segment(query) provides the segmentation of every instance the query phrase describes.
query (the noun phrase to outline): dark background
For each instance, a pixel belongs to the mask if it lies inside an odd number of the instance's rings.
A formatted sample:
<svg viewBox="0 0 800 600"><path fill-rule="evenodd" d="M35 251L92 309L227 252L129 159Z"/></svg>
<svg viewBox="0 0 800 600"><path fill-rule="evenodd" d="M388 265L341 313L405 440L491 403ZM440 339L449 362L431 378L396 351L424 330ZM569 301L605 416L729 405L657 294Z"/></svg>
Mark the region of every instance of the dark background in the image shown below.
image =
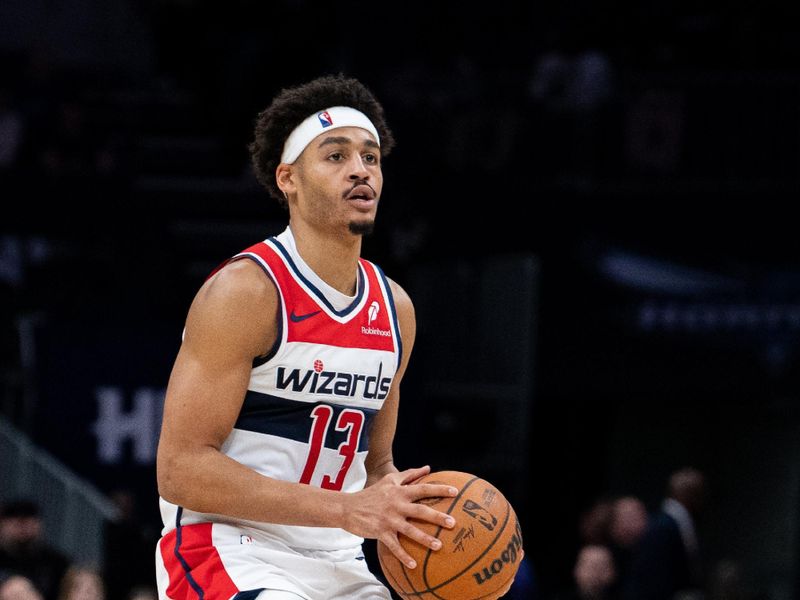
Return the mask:
<svg viewBox="0 0 800 600"><path fill-rule="evenodd" d="M686 464L702 468L710 478L712 510L703 525L711 560L738 560L752 595L783 600L797 595L800 406L796 344L800 329L800 261L794 208L800 189L800 52L794 16L776 6L693 3L518 3L501 0L489 4L310 2L77 1L7 2L0 8L0 117L2 121L0 292L2 298L3 410L6 417L107 493L125 487L137 496L141 523L159 528L152 458L156 428L104 462L95 430L100 388L115 387L123 399L122 409L157 424L157 393L165 386L190 300L209 271L225 258L283 228L287 216L253 181L246 150L255 116L279 89L322 74L342 72L363 80L382 101L399 146L385 162L385 185L378 226L363 252L410 292L417 306L420 334L403 393L396 462L477 471L507 490L522 519L528 557L545 592L565 586L578 548L578 518L595 500L609 494L632 492L656 508L669 471ZM503 401L507 382L516 401ZM24 358L34 342L36 361ZM507 455L504 465L484 458Z"/></svg>

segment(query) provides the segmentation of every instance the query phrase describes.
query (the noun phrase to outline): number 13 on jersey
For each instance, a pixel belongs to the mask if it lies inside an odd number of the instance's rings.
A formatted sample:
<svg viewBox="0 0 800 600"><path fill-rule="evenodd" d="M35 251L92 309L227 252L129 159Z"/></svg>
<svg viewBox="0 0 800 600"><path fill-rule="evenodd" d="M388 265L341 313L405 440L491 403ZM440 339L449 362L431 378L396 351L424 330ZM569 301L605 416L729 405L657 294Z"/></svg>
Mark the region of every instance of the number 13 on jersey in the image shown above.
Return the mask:
<svg viewBox="0 0 800 600"><path fill-rule="evenodd" d="M330 474L325 474L322 479L321 488L341 491L348 471L358 449L358 445L365 418L362 411L351 409L343 409L339 415L334 427L336 431L346 432L345 440L339 445L338 451L342 459L342 463L334 481ZM309 438L310 451L299 483L309 484L319 459L321 451L328 433L334 411L332 407L325 405L317 405L310 415L313 421Z"/></svg>

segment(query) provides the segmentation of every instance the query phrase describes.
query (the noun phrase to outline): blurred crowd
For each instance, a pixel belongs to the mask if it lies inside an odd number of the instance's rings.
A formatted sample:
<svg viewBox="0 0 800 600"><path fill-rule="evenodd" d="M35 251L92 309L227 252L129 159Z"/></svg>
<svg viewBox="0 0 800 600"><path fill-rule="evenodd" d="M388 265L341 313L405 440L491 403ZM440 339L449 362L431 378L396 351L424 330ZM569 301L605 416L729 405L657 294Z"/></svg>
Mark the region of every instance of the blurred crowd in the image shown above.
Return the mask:
<svg viewBox="0 0 800 600"><path fill-rule="evenodd" d="M29 185L34 185L42 179L78 182L82 179L101 180L121 176L129 163L123 154L130 145L130 138L126 136L127 121L124 115L106 113L98 95L105 89L118 87L119 81L103 81L93 78L90 72L78 67L67 67L57 62L47 52L31 50L20 54L7 55L0 52L0 62L6 75L0 86L0 176L3 184L8 185L21 178Z"/></svg>
<svg viewBox="0 0 800 600"><path fill-rule="evenodd" d="M669 475L663 501L651 511L640 498L630 495L602 497L583 513L578 524L580 544L575 557L571 584L552 593L543 584L549 574L537 572L535 561L527 557L519 570L515 584L507 597L516 600L766 600L766 596L760 595L749 589L742 566L731 559L711 559L703 552L702 521L709 494L705 473L687 466ZM29 500L8 501L0 510L0 600L155 600L153 560L155 534L137 522L130 494L118 491L113 497L120 511L120 519L108 524L105 534L104 562L102 566L84 564L71 560L48 541L38 506Z"/></svg>
<svg viewBox="0 0 800 600"><path fill-rule="evenodd" d="M669 477L662 502L651 511L638 496L624 495L601 498L582 514L579 525L580 546L575 557L571 585L552 596L549 600L754 600L766 597L749 588L743 566L733 559L711 559L705 551L702 535L703 516L707 508L708 484L704 472L688 467L674 471Z"/></svg>
<svg viewBox="0 0 800 600"><path fill-rule="evenodd" d="M107 523L104 535L103 565L88 564L69 556L55 547L47 533L40 507L29 499L12 500L0 505L0 600L156 600L153 566L154 541L133 515L130 493L118 492L114 496L120 511L118 519Z"/></svg>

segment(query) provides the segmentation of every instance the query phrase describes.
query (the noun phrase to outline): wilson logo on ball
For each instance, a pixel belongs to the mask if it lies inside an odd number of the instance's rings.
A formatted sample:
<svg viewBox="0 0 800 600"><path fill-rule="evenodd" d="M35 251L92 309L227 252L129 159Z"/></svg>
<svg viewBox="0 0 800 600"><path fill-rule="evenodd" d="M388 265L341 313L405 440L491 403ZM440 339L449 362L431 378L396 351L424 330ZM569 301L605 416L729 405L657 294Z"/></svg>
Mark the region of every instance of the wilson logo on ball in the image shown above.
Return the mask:
<svg viewBox="0 0 800 600"><path fill-rule="evenodd" d="M521 527L517 521L515 533L505 548L488 563L476 572L473 572L473 576L478 585L482 585L490 580L496 575L502 572L505 566L509 564L515 565L517 561L522 544L522 538Z"/></svg>

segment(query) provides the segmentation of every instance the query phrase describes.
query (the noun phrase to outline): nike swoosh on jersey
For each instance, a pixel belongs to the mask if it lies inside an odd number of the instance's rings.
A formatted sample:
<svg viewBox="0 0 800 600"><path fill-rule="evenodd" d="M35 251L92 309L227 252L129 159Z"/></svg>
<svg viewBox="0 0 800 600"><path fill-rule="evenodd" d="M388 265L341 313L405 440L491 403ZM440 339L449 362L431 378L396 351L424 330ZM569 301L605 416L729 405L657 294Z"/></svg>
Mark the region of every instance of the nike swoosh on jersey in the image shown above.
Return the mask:
<svg viewBox="0 0 800 600"><path fill-rule="evenodd" d="M296 315L293 310L290 315L291 322L300 322L307 319L319 314L322 310L318 310L313 312L300 315Z"/></svg>

